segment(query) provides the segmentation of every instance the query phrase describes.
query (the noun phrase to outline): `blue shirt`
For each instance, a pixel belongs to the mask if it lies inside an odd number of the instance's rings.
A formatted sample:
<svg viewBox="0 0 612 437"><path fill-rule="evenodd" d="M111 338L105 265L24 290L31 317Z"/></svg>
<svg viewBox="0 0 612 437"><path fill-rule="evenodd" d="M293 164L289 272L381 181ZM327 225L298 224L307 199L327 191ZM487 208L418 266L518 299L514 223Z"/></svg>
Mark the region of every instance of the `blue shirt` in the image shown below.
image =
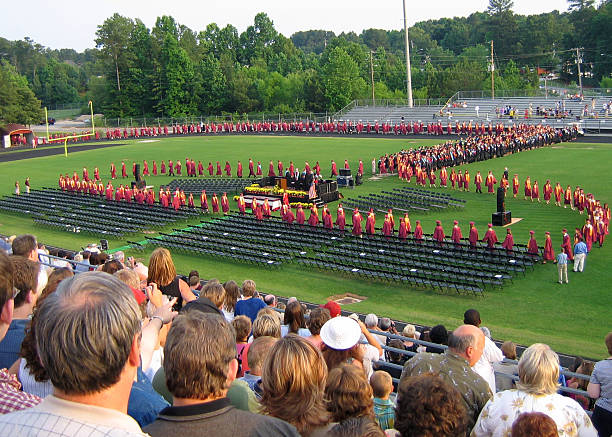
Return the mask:
<svg viewBox="0 0 612 437"><path fill-rule="evenodd" d="M22 342L25 336L25 329L30 319L14 319L11 323L5 337L0 343L0 369L5 368L10 368L19 357Z"/></svg>
<svg viewBox="0 0 612 437"><path fill-rule="evenodd" d="M248 316L251 320L253 322L257 316L258 311L268 306L262 300L258 298L253 297L251 298L239 301L236 303L234 315L236 316L243 315Z"/></svg>
<svg viewBox="0 0 612 437"><path fill-rule="evenodd" d="M155 421L159 412L170 405L162 396L156 392L151 383L151 382L139 366L137 373L137 381L133 383L130 393L128 407L128 413L133 419L137 421L140 426L143 427Z"/></svg>
<svg viewBox="0 0 612 437"><path fill-rule="evenodd" d="M557 255L556 259L558 264L560 265L564 265L568 263L568 257L566 253L562 252L561 252Z"/></svg>
<svg viewBox="0 0 612 437"><path fill-rule="evenodd" d="M586 254L588 253L588 249L586 244L582 241L580 242L574 246L574 255L581 254Z"/></svg>

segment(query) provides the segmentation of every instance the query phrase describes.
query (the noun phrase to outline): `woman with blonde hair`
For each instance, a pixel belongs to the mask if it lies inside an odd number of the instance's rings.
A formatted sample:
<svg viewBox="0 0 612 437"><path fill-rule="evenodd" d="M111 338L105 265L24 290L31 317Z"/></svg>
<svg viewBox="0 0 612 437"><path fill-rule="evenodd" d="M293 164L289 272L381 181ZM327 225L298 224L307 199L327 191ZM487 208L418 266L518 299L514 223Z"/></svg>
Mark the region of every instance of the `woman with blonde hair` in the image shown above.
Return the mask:
<svg viewBox="0 0 612 437"><path fill-rule="evenodd" d="M274 345L263 365L262 376L262 388L263 392L261 400L262 413L271 416L284 420L296 427L299 433L304 437L317 437L326 435L331 427L330 415L327 411L324 400L324 391L327 374L327 367L318 349L308 341L294 334L288 334Z"/></svg>
<svg viewBox="0 0 612 437"><path fill-rule="evenodd" d="M183 304L196 299L188 284L177 276L176 271L170 252L164 248L157 248L152 252L149 261L147 284L155 283L161 292L166 296L178 298L175 308L177 310L181 308Z"/></svg>
<svg viewBox="0 0 612 437"><path fill-rule="evenodd" d="M545 344L534 344L525 350L519 361L518 368L519 380L516 384L517 389L498 392L484 407L473 430L471 435L475 437L488 436L503 436L510 435L513 422L517 419L520 414L527 412L541 412L551 417L556 423L559 434L563 436L596 437L597 433L585 411L577 402L570 398L557 394L560 368L558 355Z"/></svg>
<svg viewBox="0 0 612 437"><path fill-rule="evenodd" d="M333 369L329 372L325 389L325 395L327 403L327 407L332 416L332 420L336 422L341 422L349 418L366 417L374 418L374 410L373 391L367 379L363 370L350 364L345 363Z"/></svg>

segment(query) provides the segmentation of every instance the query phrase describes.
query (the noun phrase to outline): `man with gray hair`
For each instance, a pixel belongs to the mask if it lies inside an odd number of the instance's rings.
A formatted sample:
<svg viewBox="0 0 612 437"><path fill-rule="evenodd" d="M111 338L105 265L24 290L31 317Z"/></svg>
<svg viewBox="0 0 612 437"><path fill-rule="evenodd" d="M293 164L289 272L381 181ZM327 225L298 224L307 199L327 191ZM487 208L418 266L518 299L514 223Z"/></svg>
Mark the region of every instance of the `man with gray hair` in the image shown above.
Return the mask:
<svg viewBox="0 0 612 437"><path fill-rule="evenodd" d="M54 392L35 407L0 417L0 435L5 436L80 436L84 435L101 436L144 436L137 422L126 414L130 392L140 364L141 316L138 306L130 288L116 278L103 272L87 272L62 281L57 290L41 302L37 310L35 329L38 356L54 387ZM149 323L160 325L171 320L173 314L169 305L164 308L165 312L154 316Z"/></svg>
<svg viewBox="0 0 612 437"><path fill-rule="evenodd" d="M161 411L157 420L144 428L152 437L179 437L195 435L228 436L236 437L299 436L295 428L282 420L252 413L234 408L227 397L227 392L237 373L235 333L223 316L195 311L189 311L175 318L165 343L163 368L165 372L167 389L173 394L173 405Z"/></svg>
<svg viewBox="0 0 612 437"><path fill-rule="evenodd" d="M492 395L489 386L486 381L471 368L480 358L483 352L485 341L484 335L480 329L471 325L461 325L449 336L448 347L444 354L426 353L419 353L405 363L401 379L426 373L437 373L443 379L457 389L461 395L466 407L468 416L468 426L470 430L475 424L480 412Z"/></svg>
<svg viewBox="0 0 612 437"><path fill-rule="evenodd" d="M366 315L364 322L365 325L368 330L380 331L379 325L379 319L375 314L371 313ZM383 335L377 334L373 334L378 341L381 346L386 345L386 340L388 338Z"/></svg>

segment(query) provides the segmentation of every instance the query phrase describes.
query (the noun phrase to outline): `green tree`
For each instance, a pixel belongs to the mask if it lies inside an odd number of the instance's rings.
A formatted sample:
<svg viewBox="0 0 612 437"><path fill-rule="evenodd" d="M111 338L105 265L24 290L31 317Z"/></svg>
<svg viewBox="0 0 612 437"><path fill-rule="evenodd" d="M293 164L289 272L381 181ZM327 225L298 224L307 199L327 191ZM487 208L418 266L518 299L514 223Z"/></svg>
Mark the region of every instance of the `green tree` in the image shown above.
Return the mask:
<svg viewBox="0 0 612 437"><path fill-rule="evenodd" d="M31 89L29 88L27 79L18 73L15 67L4 60L0 62L0 122L5 123L17 123L26 124L37 123L43 116L41 108L41 103L35 96Z"/></svg>
<svg viewBox="0 0 612 437"><path fill-rule="evenodd" d="M127 68L129 51L127 51L130 34L134 24L132 20L116 13L111 17L107 19L102 25L98 26L96 42L97 48L101 49L100 54L103 58L112 62L114 66L117 86L117 91L121 92L120 70Z"/></svg>
<svg viewBox="0 0 612 437"><path fill-rule="evenodd" d="M575 10L579 10L591 7L595 4L595 0L568 0L568 5L569 3L568 10L570 11Z"/></svg>
<svg viewBox="0 0 612 437"><path fill-rule="evenodd" d="M222 109L226 106L227 94L227 88L226 79L221 69L220 61L210 54L204 57L197 66L196 73L196 83L200 84L197 92L198 98L198 108L201 113L211 115L220 113Z"/></svg>
<svg viewBox="0 0 612 437"><path fill-rule="evenodd" d="M490 15L498 15L503 14L507 12L511 12L513 5L513 0L489 0L489 4L487 10Z"/></svg>
<svg viewBox="0 0 612 437"><path fill-rule="evenodd" d="M324 85L324 92L329 110L339 110L361 94L368 88L363 78L359 74L359 69L356 63L342 47L335 47L330 51L327 64L323 66L322 80Z"/></svg>

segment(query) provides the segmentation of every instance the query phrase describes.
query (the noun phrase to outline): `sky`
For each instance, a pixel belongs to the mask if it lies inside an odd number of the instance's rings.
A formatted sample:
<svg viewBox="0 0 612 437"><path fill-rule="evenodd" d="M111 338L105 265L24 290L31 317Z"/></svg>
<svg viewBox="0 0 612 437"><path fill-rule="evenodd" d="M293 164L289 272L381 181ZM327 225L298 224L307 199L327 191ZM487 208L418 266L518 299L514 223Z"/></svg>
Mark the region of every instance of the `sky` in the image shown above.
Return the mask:
<svg viewBox="0 0 612 437"><path fill-rule="evenodd" d="M214 22L223 27L227 24L233 24L240 33L253 23L254 15L263 11L273 20L276 30L288 37L297 31L320 29L337 33L353 31L359 34L363 29L376 28L390 30L403 28L403 9L401 0L309 0L305 2L293 0L132 0L101 0L94 2L83 0L29 0L24 3L7 1L0 16L0 36L10 40L21 40L26 36L43 45L54 49L71 48L80 52L87 48L93 48L97 26L115 13L132 18L140 18L148 28L153 28L157 16L172 15L178 23L186 25L196 32L204 30L207 24ZM436 1L406 0L408 21L409 26L419 21L444 17L467 16L473 12L486 10L489 0L440 0ZM520 14L535 14L557 10L561 12L567 10L567 0L514 0L514 12Z"/></svg>

